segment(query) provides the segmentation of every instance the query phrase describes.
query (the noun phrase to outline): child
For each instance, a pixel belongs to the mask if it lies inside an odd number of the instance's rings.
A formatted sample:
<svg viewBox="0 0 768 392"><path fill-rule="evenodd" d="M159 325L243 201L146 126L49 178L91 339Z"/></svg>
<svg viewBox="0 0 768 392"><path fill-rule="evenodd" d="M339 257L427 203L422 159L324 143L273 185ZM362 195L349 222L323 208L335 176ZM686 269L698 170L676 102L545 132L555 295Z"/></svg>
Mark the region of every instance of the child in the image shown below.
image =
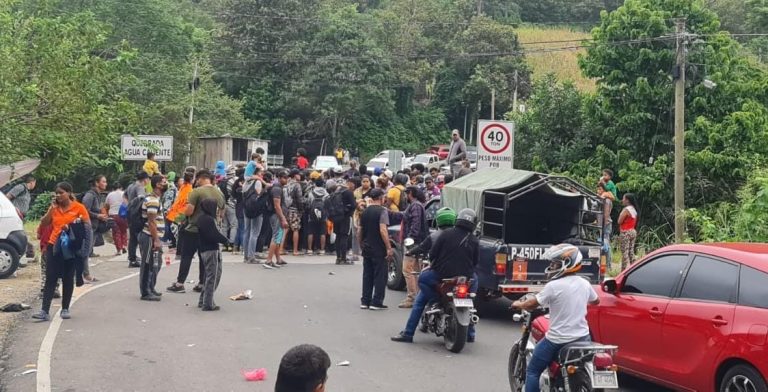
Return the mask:
<svg viewBox="0 0 768 392"><path fill-rule="evenodd" d="M602 171L603 177L602 175L601 180L605 185L605 189L612 194L612 201L617 201L617 188L612 180L614 172L610 169L605 169Z"/></svg>
<svg viewBox="0 0 768 392"><path fill-rule="evenodd" d="M222 268L222 259L219 244L226 244L229 240L219 232L216 225L217 207L217 201L213 199L205 199L200 203L200 207L203 213L198 219L197 223L200 238L199 249L201 259L204 265L205 279L202 283L203 290L201 292L198 307L205 311L215 311L219 310L219 306L215 305L213 298L214 292L218 286L221 278Z"/></svg>

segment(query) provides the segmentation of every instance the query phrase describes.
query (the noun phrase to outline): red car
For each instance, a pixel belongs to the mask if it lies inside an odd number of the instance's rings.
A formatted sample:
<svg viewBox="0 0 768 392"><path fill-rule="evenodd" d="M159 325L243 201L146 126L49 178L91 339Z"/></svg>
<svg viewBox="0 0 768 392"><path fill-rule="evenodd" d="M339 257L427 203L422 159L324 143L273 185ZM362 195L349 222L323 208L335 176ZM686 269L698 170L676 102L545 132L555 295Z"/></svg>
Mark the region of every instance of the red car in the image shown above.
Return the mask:
<svg viewBox="0 0 768 392"><path fill-rule="evenodd" d="M441 160L443 160L447 159L449 152L449 145L441 144L443 145L434 145L429 148L427 152L433 154L438 155Z"/></svg>
<svg viewBox="0 0 768 392"><path fill-rule="evenodd" d="M615 360L621 371L679 390L700 391L748 391L765 392L768 373L768 244L729 243L725 244L689 244L668 246L651 253L612 280L605 281L598 290L601 304L589 308L588 320L594 341L619 346Z"/></svg>

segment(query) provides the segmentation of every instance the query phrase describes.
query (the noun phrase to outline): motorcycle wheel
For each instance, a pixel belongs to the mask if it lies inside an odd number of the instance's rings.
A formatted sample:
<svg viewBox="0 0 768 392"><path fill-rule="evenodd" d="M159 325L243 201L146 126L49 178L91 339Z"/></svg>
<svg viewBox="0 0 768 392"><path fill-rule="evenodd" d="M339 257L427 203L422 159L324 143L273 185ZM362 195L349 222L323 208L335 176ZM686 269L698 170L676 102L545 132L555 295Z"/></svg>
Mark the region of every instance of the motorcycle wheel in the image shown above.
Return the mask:
<svg viewBox="0 0 768 392"><path fill-rule="evenodd" d="M523 391L525 385L524 381L524 377L526 369L525 357L520 358L519 346L519 342L513 345L510 351L508 365L508 378L510 386L510 390L513 392L519 392Z"/></svg>
<svg viewBox="0 0 768 392"><path fill-rule="evenodd" d="M457 318L450 314L449 318L444 336L444 343L446 348L453 353L460 353L466 344L468 333L468 326L464 326L460 325Z"/></svg>
<svg viewBox="0 0 768 392"><path fill-rule="evenodd" d="M573 392L591 392L593 391L589 374L584 371L580 371L573 375L569 377L570 389Z"/></svg>

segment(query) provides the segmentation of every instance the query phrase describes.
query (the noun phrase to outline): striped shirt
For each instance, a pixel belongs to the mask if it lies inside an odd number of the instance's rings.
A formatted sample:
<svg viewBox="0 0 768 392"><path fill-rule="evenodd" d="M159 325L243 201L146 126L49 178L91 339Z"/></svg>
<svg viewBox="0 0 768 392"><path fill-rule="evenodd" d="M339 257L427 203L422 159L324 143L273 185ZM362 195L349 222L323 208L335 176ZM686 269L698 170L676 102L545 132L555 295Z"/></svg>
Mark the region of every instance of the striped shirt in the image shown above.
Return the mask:
<svg viewBox="0 0 768 392"><path fill-rule="evenodd" d="M144 204L142 206L142 218L147 219L148 214L156 214L156 219L155 219L157 226L158 236L162 238L164 231L165 222L163 218L163 213L161 203L159 198L153 194L146 196ZM149 222L147 221L144 226L143 232L151 236L149 228Z"/></svg>

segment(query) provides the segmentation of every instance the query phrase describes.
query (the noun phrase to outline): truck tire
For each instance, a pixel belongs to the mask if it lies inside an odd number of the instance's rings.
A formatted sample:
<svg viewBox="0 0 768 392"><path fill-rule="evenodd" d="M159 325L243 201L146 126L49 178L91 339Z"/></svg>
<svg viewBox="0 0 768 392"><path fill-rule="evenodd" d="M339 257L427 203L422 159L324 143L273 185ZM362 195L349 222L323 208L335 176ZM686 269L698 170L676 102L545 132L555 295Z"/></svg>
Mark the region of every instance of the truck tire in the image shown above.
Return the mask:
<svg viewBox="0 0 768 392"><path fill-rule="evenodd" d="M393 246L393 259L388 261L387 287L392 290L400 291L404 291L406 287L406 282L402 271L403 263L403 254L402 249L398 246Z"/></svg>
<svg viewBox="0 0 768 392"><path fill-rule="evenodd" d="M0 242L0 279L9 277L16 271L19 266L20 260L20 256L14 247L9 244L4 242Z"/></svg>

